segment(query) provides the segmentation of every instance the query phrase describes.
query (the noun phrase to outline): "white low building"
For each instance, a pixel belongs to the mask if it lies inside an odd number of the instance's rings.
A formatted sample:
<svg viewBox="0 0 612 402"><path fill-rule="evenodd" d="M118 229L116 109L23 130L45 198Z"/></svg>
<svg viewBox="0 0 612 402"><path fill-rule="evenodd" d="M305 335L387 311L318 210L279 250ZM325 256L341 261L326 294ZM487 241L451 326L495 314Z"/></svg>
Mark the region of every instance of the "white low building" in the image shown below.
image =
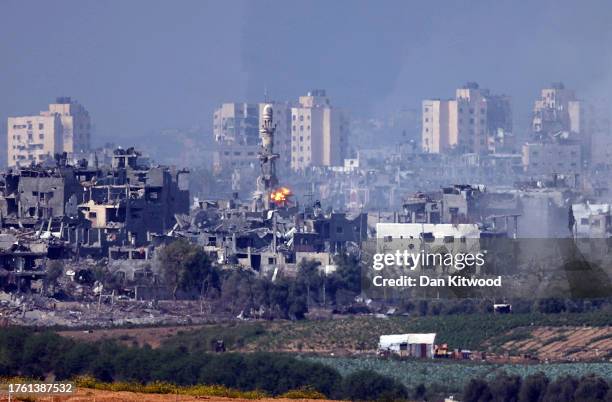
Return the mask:
<svg viewBox="0 0 612 402"><path fill-rule="evenodd" d="M395 353L401 356L421 358L433 358L436 333L417 333L413 334L380 335L379 343L379 352L388 352Z"/></svg>
<svg viewBox="0 0 612 402"><path fill-rule="evenodd" d="M581 203L572 205L572 211L575 221L574 233L576 237L583 238L606 238L612 236L612 217L610 204L599 204Z"/></svg>

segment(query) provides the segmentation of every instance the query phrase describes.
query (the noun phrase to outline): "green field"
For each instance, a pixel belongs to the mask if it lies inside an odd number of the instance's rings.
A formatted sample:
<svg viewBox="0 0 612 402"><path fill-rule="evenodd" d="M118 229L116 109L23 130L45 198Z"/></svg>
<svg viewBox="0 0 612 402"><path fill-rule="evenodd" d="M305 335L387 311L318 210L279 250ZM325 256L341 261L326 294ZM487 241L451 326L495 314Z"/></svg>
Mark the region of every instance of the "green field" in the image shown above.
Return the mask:
<svg viewBox="0 0 612 402"><path fill-rule="evenodd" d="M242 351L273 351L324 352L338 350L361 351L372 351L376 349L380 335L398 333L437 332L436 343L448 343L451 348L462 348L476 350L496 350L498 346L514 338L527 335L519 333L509 334L511 330L536 326L549 326L553 327L570 326L586 326L601 327L610 325L610 318L606 311L583 313L543 314L539 313L502 315L488 314L453 315L377 318L373 316L357 316L339 319L304 321L243 322L228 324L209 325L197 330L181 333L167 341L166 344L186 346L191 350L207 350L212 339L223 339L229 350Z"/></svg>
<svg viewBox="0 0 612 402"><path fill-rule="evenodd" d="M341 375L346 375L362 369L369 369L398 380L411 389L421 384L450 392L458 392L471 378L492 378L497 374L504 371L509 374L515 374L524 377L539 372L543 372L550 378L555 378L566 375L580 376L593 373L612 381L612 363L574 363L552 364L526 364L522 365L506 364L501 365L466 362L461 362L410 360L388 360L373 358L304 357L304 359L325 364L338 370Z"/></svg>

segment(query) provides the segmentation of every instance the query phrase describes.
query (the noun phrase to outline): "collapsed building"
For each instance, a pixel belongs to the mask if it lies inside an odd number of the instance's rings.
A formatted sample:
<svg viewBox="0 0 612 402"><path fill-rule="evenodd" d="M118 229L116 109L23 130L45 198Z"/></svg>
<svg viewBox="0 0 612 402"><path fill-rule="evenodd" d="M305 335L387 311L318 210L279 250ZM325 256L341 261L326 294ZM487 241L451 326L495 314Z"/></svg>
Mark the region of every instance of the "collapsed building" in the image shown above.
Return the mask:
<svg viewBox="0 0 612 402"><path fill-rule="evenodd" d="M183 214L189 212L188 171L164 166L152 166L145 163L138 151L130 149L115 149L111 166L90 166L84 159L73 165L68 164L66 155L56 155L55 163L39 164L9 169L0 176L0 257L3 278L16 275L35 281L45 275L45 263L50 259L77 259L81 257L120 259L149 259L148 252L151 240L155 235L162 235L174 226L176 214ZM2 284L8 285L5 279Z"/></svg>
<svg viewBox="0 0 612 402"><path fill-rule="evenodd" d="M117 259L128 258L147 259L145 246L150 242L153 235L160 235L171 229L175 223L175 214L189 213L188 170L177 170L163 166L150 167L139 163L140 153L131 148L127 150L116 150L111 168L106 174L81 183L83 188L83 200L78 206L79 216L83 218L84 222L65 233L69 240L77 244L80 253L102 255L109 251L109 257Z"/></svg>

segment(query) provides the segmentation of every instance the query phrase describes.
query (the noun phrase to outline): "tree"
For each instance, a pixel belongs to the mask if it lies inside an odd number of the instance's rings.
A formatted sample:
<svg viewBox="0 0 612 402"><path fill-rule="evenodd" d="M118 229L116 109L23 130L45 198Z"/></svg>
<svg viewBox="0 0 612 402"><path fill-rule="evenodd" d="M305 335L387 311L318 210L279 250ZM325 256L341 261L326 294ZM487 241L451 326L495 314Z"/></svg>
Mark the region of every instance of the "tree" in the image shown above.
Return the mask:
<svg viewBox="0 0 612 402"><path fill-rule="evenodd" d="M381 375L371 370L361 370L348 375L343 382L343 388L345 396L351 400L355 401L376 400L394 401L408 398L408 393L405 387L400 383L393 379Z"/></svg>
<svg viewBox="0 0 612 402"><path fill-rule="evenodd" d="M544 373L540 372L529 376L525 378L522 384L519 394L519 402L537 402L543 400L547 390L549 380Z"/></svg>
<svg viewBox="0 0 612 402"><path fill-rule="evenodd" d="M306 260L301 261L298 267L298 275L297 273L296 283L306 289L307 297L307 303L314 301L320 303L322 298L318 296L322 293L324 281L323 274L320 269L321 264L319 261L304 259Z"/></svg>
<svg viewBox="0 0 612 402"><path fill-rule="evenodd" d="M335 262L337 266L336 273L343 284L345 289L356 294L360 293L361 289L361 265L358 256L351 254L342 254L337 257Z"/></svg>
<svg viewBox="0 0 612 402"><path fill-rule="evenodd" d="M574 396L576 389L578 385L578 380L571 376L566 376L559 378L553 382L548 386L547 391L544 398L544 402L571 402L574 400Z"/></svg>
<svg viewBox="0 0 612 402"><path fill-rule="evenodd" d="M196 293L203 297L210 288L218 288L219 284L219 277L217 272L212 266L208 257L200 247L192 244L185 240L181 239L173 242L166 246L160 251L159 260L161 264L163 277L166 282L172 289L172 296L176 301L178 289L192 294Z"/></svg>
<svg viewBox="0 0 612 402"><path fill-rule="evenodd" d="M578 401L604 401L609 390L609 387L606 381L600 377L593 375L589 375L581 378L578 384L573 398Z"/></svg>
<svg viewBox="0 0 612 402"><path fill-rule="evenodd" d="M489 387L493 396L493 400L497 402L517 402L521 386L521 378L516 375L510 376L505 373L503 373L494 378L489 384Z"/></svg>
<svg viewBox="0 0 612 402"><path fill-rule="evenodd" d="M471 379L464 389L462 400L466 402L488 402L493 400L493 396L489 387L486 381L481 379Z"/></svg>

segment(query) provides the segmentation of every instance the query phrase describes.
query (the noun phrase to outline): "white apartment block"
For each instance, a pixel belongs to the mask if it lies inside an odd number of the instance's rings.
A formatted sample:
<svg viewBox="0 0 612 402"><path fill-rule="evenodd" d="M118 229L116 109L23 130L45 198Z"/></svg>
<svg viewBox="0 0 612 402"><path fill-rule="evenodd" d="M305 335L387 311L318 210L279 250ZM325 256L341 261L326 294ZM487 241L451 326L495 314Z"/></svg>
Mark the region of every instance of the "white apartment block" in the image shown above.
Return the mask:
<svg viewBox="0 0 612 402"><path fill-rule="evenodd" d="M291 166L293 170L301 170L313 166L342 166L347 147L348 127L348 122L342 111L331 106L324 90L314 90L299 98L299 106L291 108Z"/></svg>
<svg viewBox="0 0 612 402"><path fill-rule="evenodd" d="M70 155L90 150L91 123L89 114L83 106L67 97L59 97L55 103L49 105L49 110L43 111L38 115L15 117L8 117L7 143L8 149L8 166L13 166L33 163L39 163L49 158L53 158L54 154L66 152Z"/></svg>
<svg viewBox="0 0 612 402"><path fill-rule="evenodd" d="M40 163L53 158L55 154L63 152L63 131L60 115L37 116L8 117L8 166L28 165L32 163Z"/></svg>
<svg viewBox="0 0 612 402"><path fill-rule="evenodd" d="M453 100L424 100L422 104L422 147L425 152L430 153L443 153L449 150L456 144L457 130L456 119L450 119L450 115L456 115L457 111L457 103Z"/></svg>

